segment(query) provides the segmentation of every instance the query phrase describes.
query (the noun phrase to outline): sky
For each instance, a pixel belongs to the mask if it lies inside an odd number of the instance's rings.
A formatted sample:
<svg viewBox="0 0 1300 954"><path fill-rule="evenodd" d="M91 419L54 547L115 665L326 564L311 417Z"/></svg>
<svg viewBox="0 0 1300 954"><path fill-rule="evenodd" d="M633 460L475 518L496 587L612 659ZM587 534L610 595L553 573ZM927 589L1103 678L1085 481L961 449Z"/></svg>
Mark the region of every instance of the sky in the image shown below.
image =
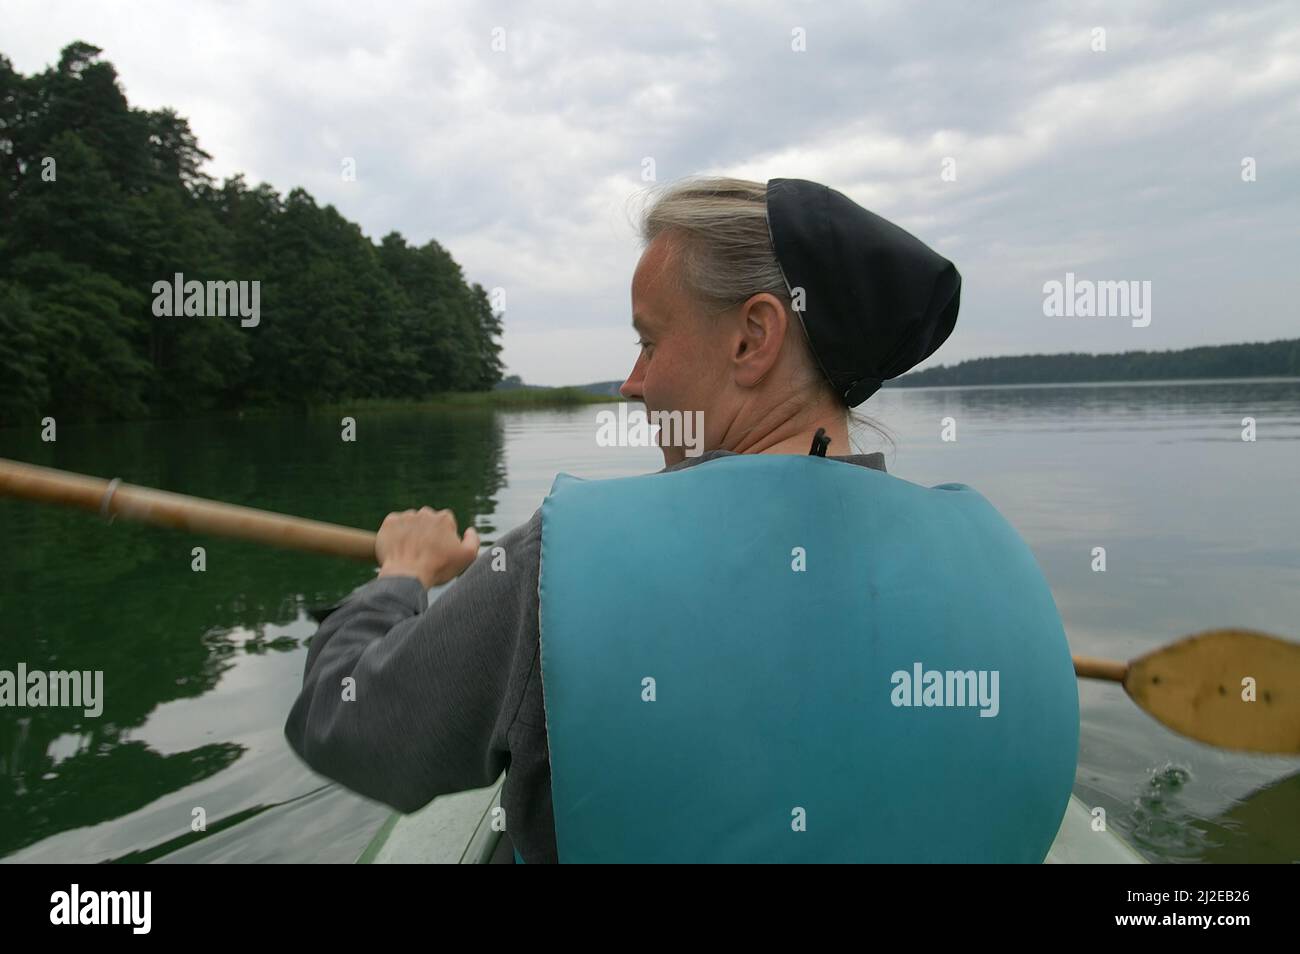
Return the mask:
<svg viewBox="0 0 1300 954"><path fill-rule="evenodd" d="M650 187L694 175L809 179L826 184L916 235L956 264L963 277L961 313L951 338L922 367L991 355L1151 350L1300 336L1300 4L1181 2L957 3L693 2L613 3L224 2L217 0L118 3L0 0L0 50L25 75L42 70L74 39L100 46L134 107L171 107L189 119L217 180L241 172L284 193L299 185L355 222L374 240L395 229L417 244L436 238L462 266L467 281L503 291L505 370L531 383L556 385L625 378L637 355L629 286L640 252L636 217ZM1149 283L1149 323L1116 315L1048 316L1045 283L1067 279ZM355 160L355 182L342 176L344 159Z"/></svg>

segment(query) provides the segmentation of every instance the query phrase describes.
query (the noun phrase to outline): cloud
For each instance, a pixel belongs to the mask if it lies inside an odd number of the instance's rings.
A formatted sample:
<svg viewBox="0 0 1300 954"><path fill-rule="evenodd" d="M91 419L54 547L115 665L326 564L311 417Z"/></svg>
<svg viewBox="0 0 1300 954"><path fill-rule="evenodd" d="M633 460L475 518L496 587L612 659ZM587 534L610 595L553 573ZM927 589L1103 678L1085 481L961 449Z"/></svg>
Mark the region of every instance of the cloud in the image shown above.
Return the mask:
<svg viewBox="0 0 1300 954"><path fill-rule="evenodd" d="M74 38L96 44L117 67L131 102L147 108L171 106L190 119L218 177L242 171L285 192L300 184L377 237L397 229L415 243L437 238L462 264L467 280L507 290L505 354L509 370L530 382L558 384L622 377L633 356L628 286L640 250L627 205L643 191L642 162L651 157L660 181L708 172L753 178L800 177L823 181L917 234L956 262L964 277L962 318L931 364L988 354L1161 348L1294 336L1300 147L1300 15L1289 2L1228 11L1210 2L966 5L759 3L738 7L666 2L653 5L321 3L310 6L223 2L106 4L5 1L3 50L24 73L42 69ZM1041 284L1069 270L1088 278L1152 280L1155 309L1151 327L1044 318ZM1242 182L1239 164L1248 155L1258 163L1258 181ZM357 181L341 180L343 158L356 159ZM946 157L956 161L956 182L939 177ZM1106 51L1091 48L1098 27L1106 30ZM792 51L793 31L803 31L807 51Z"/></svg>

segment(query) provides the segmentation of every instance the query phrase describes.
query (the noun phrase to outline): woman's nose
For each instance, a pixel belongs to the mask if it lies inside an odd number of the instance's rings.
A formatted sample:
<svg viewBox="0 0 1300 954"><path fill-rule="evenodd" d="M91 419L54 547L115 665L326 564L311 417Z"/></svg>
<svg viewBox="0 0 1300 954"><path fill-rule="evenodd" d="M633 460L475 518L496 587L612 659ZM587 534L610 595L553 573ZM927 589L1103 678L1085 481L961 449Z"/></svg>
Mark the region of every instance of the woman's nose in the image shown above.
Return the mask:
<svg viewBox="0 0 1300 954"><path fill-rule="evenodd" d="M641 392L641 372L642 358L639 356L630 374L618 391L627 400L639 400L643 399Z"/></svg>

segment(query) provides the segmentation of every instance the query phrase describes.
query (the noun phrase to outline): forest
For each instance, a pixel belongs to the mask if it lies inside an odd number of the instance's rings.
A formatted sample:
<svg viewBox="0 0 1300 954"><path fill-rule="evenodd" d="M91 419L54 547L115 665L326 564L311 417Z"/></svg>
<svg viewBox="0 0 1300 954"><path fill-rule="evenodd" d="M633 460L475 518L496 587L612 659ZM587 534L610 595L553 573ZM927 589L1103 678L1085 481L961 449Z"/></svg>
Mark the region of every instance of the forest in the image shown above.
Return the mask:
<svg viewBox="0 0 1300 954"><path fill-rule="evenodd" d="M978 358L953 365L941 365L910 373L888 382L886 386L905 387L1128 381L1261 377L1300 377L1300 339L1284 339L1271 342L1203 346L1171 351L1137 351L1103 354L1070 353Z"/></svg>
<svg viewBox="0 0 1300 954"><path fill-rule="evenodd" d="M282 194L266 183L251 186L241 174L217 183L203 171L208 159L185 118L170 109L147 111L130 106L113 67L95 46L76 41L63 49L57 65L25 77L0 53L0 427L66 413L95 418L171 417L263 406L304 407L350 399L419 399L446 392L488 391L501 380L500 321L483 286L467 283L460 267L436 240L415 246L395 231L374 242L330 205L321 205L301 187ZM259 293L256 321L193 315L157 316L154 286L180 276L197 283L238 283Z"/></svg>

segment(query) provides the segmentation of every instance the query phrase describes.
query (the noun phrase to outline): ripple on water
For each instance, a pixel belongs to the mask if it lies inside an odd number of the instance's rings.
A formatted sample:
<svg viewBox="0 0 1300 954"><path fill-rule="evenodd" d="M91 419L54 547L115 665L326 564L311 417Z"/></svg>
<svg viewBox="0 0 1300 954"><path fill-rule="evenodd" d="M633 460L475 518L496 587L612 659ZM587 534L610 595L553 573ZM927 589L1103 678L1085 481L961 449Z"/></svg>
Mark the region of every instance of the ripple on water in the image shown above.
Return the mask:
<svg viewBox="0 0 1300 954"><path fill-rule="evenodd" d="M1132 825L1131 838L1141 849L1169 861L1195 861L1201 859L1210 843L1205 831L1196 824L1201 819L1184 804L1183 793L1193 777L1190 767L1182 764L1168 763L1160 767L1151 769L1145 784L1137 793L1129 820Z"/></svg>

